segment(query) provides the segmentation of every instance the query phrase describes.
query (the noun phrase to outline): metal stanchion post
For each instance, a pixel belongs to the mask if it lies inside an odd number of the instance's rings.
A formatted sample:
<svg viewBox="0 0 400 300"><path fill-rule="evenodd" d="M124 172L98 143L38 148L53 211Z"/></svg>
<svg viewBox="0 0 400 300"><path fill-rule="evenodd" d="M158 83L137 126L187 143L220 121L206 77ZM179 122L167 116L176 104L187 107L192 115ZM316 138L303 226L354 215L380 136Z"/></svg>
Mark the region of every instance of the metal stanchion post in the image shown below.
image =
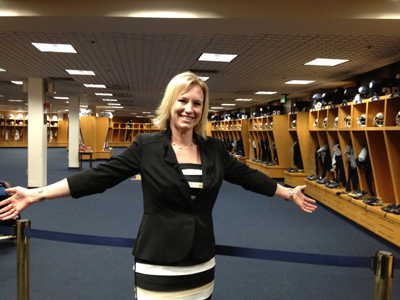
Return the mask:
<svg viewBox="0 0 400 300"><path fill-rule="evenodd" d="M30 228L31 223L30 220L18 220L17 223L17 290L18 300L29 300L29 238L23 235L23 228Z"/></svg>
<svg viewBox="0 0 400 300"><path fill-rule="evenodd" d="M393 276L394 264L394 258L393 254L387 251L377 251L374 257L371 257L371 269L374 269L375 277L375 295L374 300L390 300L391 289L391 285Z"/></svg>

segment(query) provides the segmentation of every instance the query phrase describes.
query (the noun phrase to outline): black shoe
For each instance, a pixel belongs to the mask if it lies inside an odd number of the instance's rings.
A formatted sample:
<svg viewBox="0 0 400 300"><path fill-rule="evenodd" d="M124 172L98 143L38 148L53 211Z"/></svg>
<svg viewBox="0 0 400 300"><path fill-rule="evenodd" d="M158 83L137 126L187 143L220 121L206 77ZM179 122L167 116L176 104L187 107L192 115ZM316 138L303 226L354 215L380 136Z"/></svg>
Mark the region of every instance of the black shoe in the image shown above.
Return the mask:
<svg viewBox="0 0 400 300"><path fill-rule="evenodd" d="M323 178L315 181L318 183L321 184L325 184L329 179L325 177Z"/></svg>

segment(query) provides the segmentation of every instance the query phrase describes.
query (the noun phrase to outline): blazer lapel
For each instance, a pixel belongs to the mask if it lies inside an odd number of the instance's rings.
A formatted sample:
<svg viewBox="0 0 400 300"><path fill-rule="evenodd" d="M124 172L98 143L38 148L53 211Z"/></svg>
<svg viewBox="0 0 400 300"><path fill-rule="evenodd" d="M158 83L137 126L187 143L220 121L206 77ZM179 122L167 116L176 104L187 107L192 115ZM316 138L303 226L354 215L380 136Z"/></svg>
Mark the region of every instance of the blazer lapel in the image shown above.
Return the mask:
<svg viewBox="0 0 400 300"><path fill-rule="evenodd" d="M178 189L187 200L193 205L191 198L191 193L189 185L185 179L181 170L180 170L178 162L174 151L170 143L169 139L167 139L163 142L160 153L163 157L163 162L164 166L170 175L173 183L177 186Z"/></svg>

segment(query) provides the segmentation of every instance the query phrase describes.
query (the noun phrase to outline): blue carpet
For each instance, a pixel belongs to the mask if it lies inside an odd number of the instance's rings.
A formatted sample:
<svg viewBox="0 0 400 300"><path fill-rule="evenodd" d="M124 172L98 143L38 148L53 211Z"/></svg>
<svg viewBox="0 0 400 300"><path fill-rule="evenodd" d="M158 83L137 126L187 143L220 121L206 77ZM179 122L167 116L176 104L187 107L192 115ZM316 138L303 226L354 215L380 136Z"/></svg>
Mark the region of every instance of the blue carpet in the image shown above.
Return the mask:
<svg viewBox="0 0 400 300"><path fill-rule="evenodd" d="M214 211L215 231L217 244L276 250L310 253L369 257L379 250L388 250L400 258L400 249L320 204L316 212L310 215L303 213L291 203L274 197L269 198L245 191L240 187L224 182ZM213 299L294 299L325 299L329 300L374 299L374 275L372 270L361 268L333 267L230 257L217 255L216 284ZM129 248L122 248L86 245L41 240L32 238L31 243L31 274L30 279L31 299L69 299L133 299L133 257ZM136 235L143 210L141 200L141 182L128 180L102 194L77 200L69 198L44 202L29 207L21 216L32 221L32 228L73 233L133 238ZM16 268L16 243L0 242L0 300L17 299ZM0 148L0 178L14 185L26 186L27 149ZM48 184L57 181L78 170L68 170L67 155L65 148L48 148ZM395 272L392 290L392 300L400 293L400 276ZM115 148L115 155L121 152L122 148ZM84 168L88 168L88 163L84 162Z"/></svg>

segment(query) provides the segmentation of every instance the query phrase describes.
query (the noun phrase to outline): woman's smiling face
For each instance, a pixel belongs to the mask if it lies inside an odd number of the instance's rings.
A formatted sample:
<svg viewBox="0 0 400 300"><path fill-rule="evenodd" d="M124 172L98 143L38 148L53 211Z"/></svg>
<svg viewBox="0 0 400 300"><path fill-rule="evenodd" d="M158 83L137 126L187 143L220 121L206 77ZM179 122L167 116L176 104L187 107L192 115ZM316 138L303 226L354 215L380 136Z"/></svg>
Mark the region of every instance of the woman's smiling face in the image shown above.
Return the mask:
<svg viewBox="0 0 400 300"><path fill-rule="evenodd" d="M185 131L192 130L199 122L202 116L204 101L204 96L203 92L201 88L198 84L190 84L177 98L174 103L171 109L171 113L170 126L173 127L179 131Z"/></svg>

